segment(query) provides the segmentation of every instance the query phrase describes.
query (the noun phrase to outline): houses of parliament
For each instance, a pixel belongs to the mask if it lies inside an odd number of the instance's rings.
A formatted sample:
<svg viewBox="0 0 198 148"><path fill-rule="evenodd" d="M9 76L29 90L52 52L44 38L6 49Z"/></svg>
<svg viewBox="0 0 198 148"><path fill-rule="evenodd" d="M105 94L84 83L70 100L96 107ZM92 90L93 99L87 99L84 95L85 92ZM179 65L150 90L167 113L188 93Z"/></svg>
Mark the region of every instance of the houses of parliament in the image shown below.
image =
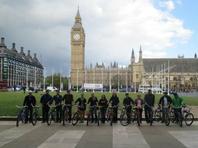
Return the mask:
<svg viewBox="0 0 198 148"><path fill-rule="evenodd" d="M167 88L178 91L189 91L193 90L198 89L198 60L196 52L192 58L185 58L181 56L174 58L143 58L143 50L140 45L139 53L138 62L136 62L134 50L132 48L130 63L127 67L123 68L119 67L117 62L111 63L108 67L103 64L90 65L88 69L85 65L85 38L86 40L85 32L83 26L79 10L79 8L75 17L75 22L71 30L71 72L70 77L72 89L73 88L81 87L85 83L103 84L104 87L110 89L108 90L114 89L131 88L135 91L141 85L158 85L163 89L167 89Z"/></svg>

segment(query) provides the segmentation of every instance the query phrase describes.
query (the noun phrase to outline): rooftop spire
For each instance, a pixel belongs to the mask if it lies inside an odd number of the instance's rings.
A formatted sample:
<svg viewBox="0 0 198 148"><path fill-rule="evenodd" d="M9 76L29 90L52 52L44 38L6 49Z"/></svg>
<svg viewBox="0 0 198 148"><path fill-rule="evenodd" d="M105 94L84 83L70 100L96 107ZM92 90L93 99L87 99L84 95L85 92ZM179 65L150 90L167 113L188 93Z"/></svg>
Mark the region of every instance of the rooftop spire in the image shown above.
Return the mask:
<svg viewBox="0 0 198 148"><path fill-rule="evenodd" d="M132 47L131 60L131 64L135 63L135 58L134 49Z"/></svg>
<svg viewBox="0 0 198 148"><path fill-rule="evenodd" d="M139 58L139 62L142 62L142 48L140 44Z"/></svg>
<svg viewBox="0 0 198 148"><path fill-rule="evenodd" d="M81 23L81 18L79 9L79 5L78 8L77 13L75 18L76 22L77 23Z"/></svg>

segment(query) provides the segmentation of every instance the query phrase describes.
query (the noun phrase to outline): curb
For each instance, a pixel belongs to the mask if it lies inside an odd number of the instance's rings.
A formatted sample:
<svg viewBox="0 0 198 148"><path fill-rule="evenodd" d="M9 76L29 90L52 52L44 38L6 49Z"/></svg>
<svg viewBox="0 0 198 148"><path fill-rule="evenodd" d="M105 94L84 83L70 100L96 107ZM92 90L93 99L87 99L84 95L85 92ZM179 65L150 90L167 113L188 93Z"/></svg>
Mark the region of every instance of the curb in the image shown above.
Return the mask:
<svg viewBox="0 0 198 148"><path fill-rule="evenodd" d="M16 121L16 116L0 116L0 121ZM40 116L37 120L41 121L42 119ZM198 121L198 118L194 118L194 121ZM142 118L142 121L145 121L145 118ZM120 118L117 119L120 120Z"/></svg>

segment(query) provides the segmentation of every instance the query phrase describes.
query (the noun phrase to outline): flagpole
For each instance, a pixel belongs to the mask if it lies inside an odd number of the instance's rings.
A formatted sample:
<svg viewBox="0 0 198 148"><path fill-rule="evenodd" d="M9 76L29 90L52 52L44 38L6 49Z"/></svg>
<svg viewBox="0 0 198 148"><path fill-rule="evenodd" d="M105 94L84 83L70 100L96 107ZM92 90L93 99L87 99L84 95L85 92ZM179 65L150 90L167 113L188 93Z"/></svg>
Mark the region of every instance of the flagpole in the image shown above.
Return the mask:
<svg viewBox="0 0 198 148"><path fill-rule="evenodd" d="M54 87L54 83L53 80L54 82L53 77L53 70L52 72L52 87Z"/></svg>
<svg viewBox="0 0 198 148"><path fill-rule="evenodd" d="M120 86L119 81L119 69L117 65L117 71L118 79L116 80L118 80L117 84L118 82L117 86L118 84L118 93L119 91L119 84Z"/></svg>
<svg viewBox="0 0 198 148"><path fill-rule="evenodd" d="M61 91L61 71L60 73L60 93Z"/></svg>
<svg viewBox="0 0 198 148"><path fill-rule="evenodd" d="M170 90L170 68L169 70L170 65L170 61L168 59L168 95L170 92L169 88Z"/></svg>
<svg viewBox="0 0 198 148"><path fill-rule="evenodd" d="M103 78L104 80L103 75L103 70L104 68L102 66L102 87L103 85ZM103 89L101 89L101 92L103 92Z"/></svg>
<svg viewBox="0 0 198 148"><path fill-rule="evenodd" d="M76 91L78 92L78 68L77 71L77 87Z"/></svg>
<svg viewBox="0 0 198 148"><path fill-rule="evenodd" d="M127 74L128 71L126 67L126 92L128 92L128 72Z"/></svg>
<svg viewBox="0 0 198 148"><path fill-rule="evenodd" d="M111 65L110 67L109 71L110 69L109 80L109 92L111 92Z"/></svg>
<svg viewBox="0 0 198 148"><path fill-rule="evenodd" d="M26 68L26 72L27 70L26 75L26 88L29 89L28 82L28 76L29 72L28 74L28 68Z"/></svg>

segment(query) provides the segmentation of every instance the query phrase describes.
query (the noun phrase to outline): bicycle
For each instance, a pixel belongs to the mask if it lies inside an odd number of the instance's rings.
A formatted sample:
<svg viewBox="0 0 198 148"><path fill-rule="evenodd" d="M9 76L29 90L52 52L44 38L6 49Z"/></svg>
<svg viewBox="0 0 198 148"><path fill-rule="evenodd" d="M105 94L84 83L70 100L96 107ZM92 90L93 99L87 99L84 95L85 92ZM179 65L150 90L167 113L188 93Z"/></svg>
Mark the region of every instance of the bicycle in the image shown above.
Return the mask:
<svg viewBox="0 0 198 148"><path fill-rule="evenodd" d="M132 120L132 122L134 122L135 114L134 115L134 111L132 108L130 113L127 112L127 111L130 106L131 108L131 105L127 105L123 107L121 113L120 117L120 121L121 125L126 126L130 124Z"/></svg>
<svg viewBox="0 0 198 148"><path fill-rule="evenodd" d="M110 123L110 127L111 125L112 127L114 114L113 109L119 107L116 105L114 106L109 106L107 109L107 116L106 114L107 118L106 117L108 123L109 121Z"/></svg>
<svg viewBox="0 0 198 148"><path fill-rule="evenodd" d="M70 104L65 104L63 107L63 112L62 116L63 120L62 118L63 122L63 127L65 124L65 123L69 121L69 124L71 119L69 119L70 106L71 107L73 106Z"/></svg>
<svg viewBox="0 0 198 148"><path fill-rule="evenodd" d="M174 116L176 113L177 117L177 120L175 115L174 119L175 121L175 122L179 124L180 127L184 126L181 124L183 124L182 121L183 123L183 118L182 114L179 110L179 108L175 108L174 111ZM176 109L176 110L175 111L175 109Z"/></svg>
<svg viewBox="0 0 198 148"><path fill-rule="evenodd" d="M20 122L25 123L27 111L28 106L20 106L16 105L17 108L20 109L20 110L17 116L16 122L16 126L18 127Z"/></svg>
<svg viewBox="0 0 198 148"><path fill-rule="evenodd" d="M31 106L33 107L32 120L32 125L35 126L37 122L39 116L38 112L39 106Z"/></svg>
<svg viewBox="0 0 198 148"><path fill-rule="evenodd" d="M183 106L182 109L182 113L186 126L191 126L194 121L194 117L193 113L189 112L191 111L191 108L186 106Z"/></svg>
<svg viewBox="0 0 198 148"><path fill-rule="evenodd" d="M98 109L96 105L93 106L90 106L90 110L88 111L88 113L87 113L87 127L89 124L90 120L92 123L95 118L95 121L99 127ZM92 114L94 115L93 120L92 117L91 118ZM92 120L92 121L91 120Z"/></svg>
<svg viewBox="0 0 198 148"><path fill-rule="evenodd" d="M160 122L162 119L162 111L159 106L154 110L154 119L156 122Z"/></svg>
<svg viewBox="0 0 198 148"><path fill-rule="evenodd" d="M56 107L58 106L54 105L55 106L49 105L49 109L50 107L48 115L47 124L48 126L52 124L51 123L52 121L56 122L57 117L56 116Z"/></svg>
<svg viewBox="0 0 198 148"><path fill-rule="evenodd" d="M72 120L72 125L75 126L79 121L80 119L83 123L84 118L83 114L85 114L82 112L85 112L80 110L80 108L79 110L80 106L77 106L78 108L76 112L74 114ZM82 120L82 118L83 118L83 119Z"/></svg>
<svg viewBox="0 0 198 148"><path fill-rule="evenodd" d="M169 126L170 124L171 118L170 117L170 113L169 106L164 106L163 109L162 113L164 114L164 122L166 126Z"/></svg>

